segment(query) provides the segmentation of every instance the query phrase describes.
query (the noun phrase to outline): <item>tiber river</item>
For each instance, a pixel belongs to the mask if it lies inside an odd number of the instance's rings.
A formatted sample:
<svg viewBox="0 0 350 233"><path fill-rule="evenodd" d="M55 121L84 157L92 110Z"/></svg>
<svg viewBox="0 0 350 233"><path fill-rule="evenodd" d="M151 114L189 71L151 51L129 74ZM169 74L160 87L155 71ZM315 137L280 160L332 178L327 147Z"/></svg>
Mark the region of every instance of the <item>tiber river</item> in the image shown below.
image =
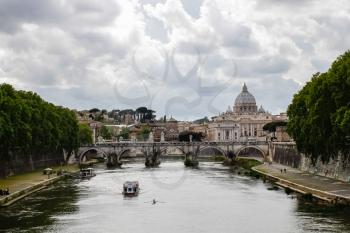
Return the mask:
<svg viewBox="0 0 350 233"><path fill-rule="evenodd" d="M162 163L159 168L146 169L142 162L126 163L122 169L107 170L103 164L96 166L97 175L89 180L66 180L22 200L7 208L0 209L0 232L50 232L95 233L104 232L133 233L185 233L208 232L262 233L333 232L350 232L350 211L342 210L333 210L328 208L305 204L286 195L283 190L275 191L267 190L271 185L251 177L240 175L219 163L209 162L201 162L198 169L185 168L182 161L168 161ZM138 197L132 198L124 198L121 194L123 182L128 180L138 180L142 189ZM150 202L154 199L159 202L154 205Z"/></svg>

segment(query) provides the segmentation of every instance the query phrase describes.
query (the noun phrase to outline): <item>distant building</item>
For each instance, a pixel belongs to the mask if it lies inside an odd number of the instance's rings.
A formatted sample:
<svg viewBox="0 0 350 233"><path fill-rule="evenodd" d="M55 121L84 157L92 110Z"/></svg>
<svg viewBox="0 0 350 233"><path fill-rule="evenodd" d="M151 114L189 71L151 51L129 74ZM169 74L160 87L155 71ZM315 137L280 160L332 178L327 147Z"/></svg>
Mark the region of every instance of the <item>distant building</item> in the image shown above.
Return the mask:
<svg viewBox="0 0 350 233"><path fill-rule="evenodd" d="M244 83L241 93L236 98L232 110L229 108L226 112L212 118L213 120L208 123L208 140L215 141L266 141L266 133L263 129L264 125L275 120L287 120L286 115L279 116L274 116L268 112L261 106L258 109L255 98L248 90L247 86Z"/></svg>
<svg viewBox="0 0 350 233"><path fill-rule="evenodd" d="M184 121L178 123L178 129L179 133L187 131L192 132L201 133L203 136L203 140L207 140L206 139L208 135L208 124L206 123L196 123Z"/></svg>
<svg viewBox="0 0 350 233"><path fill-rule="evenodd" d="M161 139L162 132L163 132L165 141L174 141L178 140L179 135L178 126L178 121L172 117L170 119L165 122L160 121L148 123L148 124L152 131L154 139L154 141L160 141Z"/></svg>

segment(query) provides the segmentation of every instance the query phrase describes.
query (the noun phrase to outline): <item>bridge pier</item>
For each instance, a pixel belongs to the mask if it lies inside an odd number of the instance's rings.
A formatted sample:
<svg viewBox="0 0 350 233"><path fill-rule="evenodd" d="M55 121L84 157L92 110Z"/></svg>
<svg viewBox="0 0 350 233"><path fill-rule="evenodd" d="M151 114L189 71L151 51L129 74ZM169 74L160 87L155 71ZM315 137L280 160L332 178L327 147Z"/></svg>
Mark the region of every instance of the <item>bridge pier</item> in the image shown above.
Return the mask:
<svg viewBox="0 0 350 233"><path fill-rule="evenodd" d="M120 160L120 155L119 155L116 153L112 153L107 156L107 164L106 162L107 167L119 167L123 164L122 163Z"/></svg>
<svg viewBox="0 0 350 233"><path fill-rule="evenodd" d="M199 163L198 160L197 155L196 155L192 152L188 152L185 154L185 158L184 165L188 167L197 167Z"/></svg>
<svg viewBox="0 0 350 233"><path fill-rule="evenodd" d="M161 162L160 161L161 151L159 147L157 147L153 146L151 150L146 150L145 157L146 157L145 166L148 167L155 167L159 166Z"/></svg>

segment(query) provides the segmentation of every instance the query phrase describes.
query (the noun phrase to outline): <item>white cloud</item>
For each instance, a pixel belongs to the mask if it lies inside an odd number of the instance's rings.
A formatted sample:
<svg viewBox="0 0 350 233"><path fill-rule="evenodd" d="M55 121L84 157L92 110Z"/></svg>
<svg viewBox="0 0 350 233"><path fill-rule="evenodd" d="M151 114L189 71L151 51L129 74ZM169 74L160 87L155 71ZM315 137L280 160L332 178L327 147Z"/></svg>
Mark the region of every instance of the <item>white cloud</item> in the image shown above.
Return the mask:
<svg viewBox="0 0 350 233"><path fill-rule="evenodd" d="M286 109L294 93L317 71L325 71L334 59L350 47L350 36L346 33L350 25L350 5L346 0L320 3L314 1L202 0L189 1L173 0L135 0L131 1L111 0L106 1L60 0L3 0L0 7L0 81L10 83L20 88L36 91L46 99L57 104L79 109L96 107L103 108L134 108L144 104L157 110L158 115L171 114L178 118L187 119L216 114L227 109L227 105L232 105L235 97L241 89L242 82L246 82L250 90L256 97L258 103L274 113Z"/></svg>

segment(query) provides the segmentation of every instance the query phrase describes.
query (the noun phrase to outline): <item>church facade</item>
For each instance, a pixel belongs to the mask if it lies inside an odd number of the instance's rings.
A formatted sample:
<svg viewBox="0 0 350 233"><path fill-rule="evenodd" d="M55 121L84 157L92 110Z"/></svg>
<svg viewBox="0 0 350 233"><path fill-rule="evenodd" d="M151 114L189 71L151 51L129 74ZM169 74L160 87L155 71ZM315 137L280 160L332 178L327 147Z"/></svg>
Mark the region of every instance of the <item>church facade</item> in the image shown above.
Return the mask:
<svg viewBox="0 0 350 233"><path fill-rule="evenodd" d="M229 108L226 112L212 118L212 120L208 125L208 132L207 139L211 141L234 141L238 142L255 141L266 141L266 134L263 129L264 125L275 120L280 120L280 116L275 116L264 110L262 106L258 109L255 98L248 90L247 86L244 83L241 93L236 97L233 108Z"/></svg>

